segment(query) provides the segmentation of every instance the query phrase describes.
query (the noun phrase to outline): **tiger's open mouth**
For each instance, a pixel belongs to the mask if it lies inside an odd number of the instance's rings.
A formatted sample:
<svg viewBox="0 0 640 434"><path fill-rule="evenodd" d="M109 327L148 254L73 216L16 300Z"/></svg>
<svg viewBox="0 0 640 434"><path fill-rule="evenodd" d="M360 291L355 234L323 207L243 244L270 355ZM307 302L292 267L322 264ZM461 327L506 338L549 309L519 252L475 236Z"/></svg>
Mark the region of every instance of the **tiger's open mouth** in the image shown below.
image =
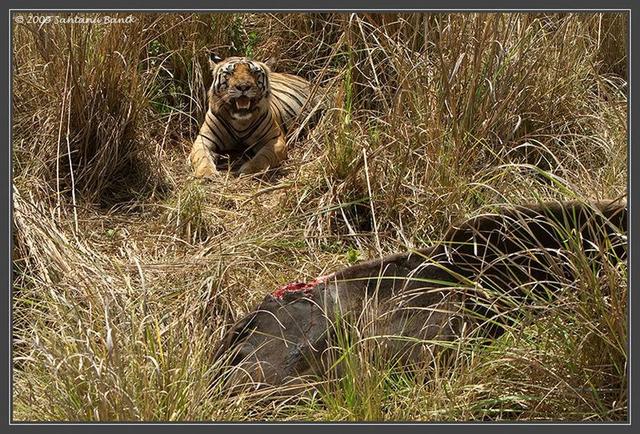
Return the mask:
<svg viewBox="0 0 640 434"><path fill-rule="evenodd" d="M235 105L237 110L240 111L247 111L250 109L251 105L252 102L250 98L246 96L241 96L235 99Z"/></svg>

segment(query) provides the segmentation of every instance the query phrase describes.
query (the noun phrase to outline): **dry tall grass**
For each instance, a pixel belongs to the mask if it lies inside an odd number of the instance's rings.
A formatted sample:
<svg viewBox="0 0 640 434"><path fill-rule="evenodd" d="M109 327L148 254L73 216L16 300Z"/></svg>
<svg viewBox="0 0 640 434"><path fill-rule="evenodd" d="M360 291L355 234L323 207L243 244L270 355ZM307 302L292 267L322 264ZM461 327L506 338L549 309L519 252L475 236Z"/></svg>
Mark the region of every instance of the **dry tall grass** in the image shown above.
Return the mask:
<svg viewBox="0 0 640 434"><path fill-rule="evenodd" d="M539 321L523 324L487 347L461 341L455 358L437 362L423 378L401 375L368 356L366 346L346 346L347 376L327 385L309 386L310 393L295 400L277 398L278 391L231 396L212 379L223 370L212 364L210 350L227 323L284 282L312 278L355 261L424 245L441 237L448 223L471 214L482 205L556 199L616 197L627 192L626 16L613 14L331 14L213 14L135 15L135 23L114 25L56 24L16 26L13 38L14 295L14 419L19 420L526 420L621 420L627 417L626 336L626 268L584 269L584 280L575 283L575 296L541 310ZM296 144L289 160L277 176L251 179L222 175L213 183L200 184L189 179L185 157L204 114L209 77L206 58L208 52L278 58L277 70L296 73L336 90L335 105L306 140Z"/></svg>

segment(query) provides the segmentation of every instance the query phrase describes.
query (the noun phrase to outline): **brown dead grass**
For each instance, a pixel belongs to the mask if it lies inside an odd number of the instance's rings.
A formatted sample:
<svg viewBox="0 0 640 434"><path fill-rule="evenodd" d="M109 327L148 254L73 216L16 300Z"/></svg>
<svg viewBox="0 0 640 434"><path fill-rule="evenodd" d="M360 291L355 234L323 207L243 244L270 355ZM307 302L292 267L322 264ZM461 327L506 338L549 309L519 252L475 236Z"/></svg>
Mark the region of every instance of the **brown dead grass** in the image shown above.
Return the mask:
<svg viewBox="0 0 640 434"><path fill-rule="evenodd" d="M362 399L345 389L333 396L313 395L290 401L251 394L233 397L209 382L222 368L211 364L210 350L230 320L246 312L270 291L288 281L310 279L355 261L425 245L440 238L448 224L490 203L523 203L546 199L616 197L626 192L627 173L625 17L612 14L247 14L230 17L215 14L137 15L133 25L95 26L17 26L13 36L14 284L14 420L487 420L524 419L557 420L622 420L626 418L626 269L613 269L584 281L615 289L615 297L578 299L571 310L550 310L540 322L485 349L463 344L454 364L437 366L429 381L394 376L359 353L362 368L341 384L356 385ZM279 58L277 70L296 73L335 89L335 103L308 138L296 144L283 168L274 176L241 179L223 174L211 183L190 180L185 155L204 114L208 77L207 51Z"/></svg>

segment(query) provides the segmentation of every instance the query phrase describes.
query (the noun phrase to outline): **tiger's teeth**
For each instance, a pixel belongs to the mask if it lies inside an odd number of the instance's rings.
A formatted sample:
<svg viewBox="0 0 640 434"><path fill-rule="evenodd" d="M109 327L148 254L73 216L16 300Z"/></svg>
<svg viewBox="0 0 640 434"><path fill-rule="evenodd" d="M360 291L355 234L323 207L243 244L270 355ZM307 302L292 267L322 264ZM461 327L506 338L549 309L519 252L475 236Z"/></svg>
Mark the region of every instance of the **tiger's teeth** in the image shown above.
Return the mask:
<svg viewBox="0 0 640 434"><path fill-rule="evenodd" d="M243 98L240 98L236 99L236 105L237 109L248 109L250 106L250 100L251 99L242 97Z"/></svg>

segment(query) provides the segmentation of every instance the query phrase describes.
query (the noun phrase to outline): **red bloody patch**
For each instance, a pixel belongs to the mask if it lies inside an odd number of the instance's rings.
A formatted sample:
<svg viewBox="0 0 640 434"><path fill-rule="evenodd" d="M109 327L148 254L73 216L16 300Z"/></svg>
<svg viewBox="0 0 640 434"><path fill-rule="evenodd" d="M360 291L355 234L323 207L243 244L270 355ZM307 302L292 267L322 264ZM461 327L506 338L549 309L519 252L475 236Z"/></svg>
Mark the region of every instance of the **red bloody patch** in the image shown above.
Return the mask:
<svg viewBox="0 0 640 434"><path fill-rule="evenodd" d="M276 298L282 299L286 293L297 293L302 292L306 295L310 294L312 289L318 285L325 282L332 275L328 275L319 277L311 281L306 283L302 282L292 282L284 285L273 291L271 295Z"/></svg>

